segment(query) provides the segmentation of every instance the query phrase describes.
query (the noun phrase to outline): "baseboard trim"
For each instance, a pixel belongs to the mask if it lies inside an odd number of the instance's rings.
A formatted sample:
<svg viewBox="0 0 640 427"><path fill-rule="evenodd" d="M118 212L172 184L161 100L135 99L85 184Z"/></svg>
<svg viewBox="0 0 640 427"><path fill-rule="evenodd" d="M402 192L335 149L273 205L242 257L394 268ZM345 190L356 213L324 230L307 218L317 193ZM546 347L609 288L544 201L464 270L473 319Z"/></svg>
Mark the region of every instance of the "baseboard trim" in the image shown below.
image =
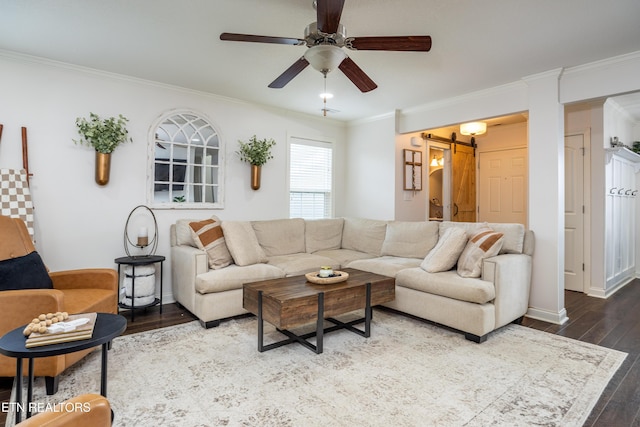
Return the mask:
<svg viewBox="0 0 640 427"><path fill-rule="evenodd" d="M588 296L600 298L605 299L609 297L633 281L638 276L633 276L621 281L612 287L608 289L596 288L591 288L587 294Z"/></svg>
<svg viewBox="0 0 640 427"><path fill-rule="evenodd" d="M569 319L567 315L566 309L564 308L559 312L555 313L550 311L542 310L530 307L526 313L526 317L533 319L555 324L561 325L567 322Z"/></svg>

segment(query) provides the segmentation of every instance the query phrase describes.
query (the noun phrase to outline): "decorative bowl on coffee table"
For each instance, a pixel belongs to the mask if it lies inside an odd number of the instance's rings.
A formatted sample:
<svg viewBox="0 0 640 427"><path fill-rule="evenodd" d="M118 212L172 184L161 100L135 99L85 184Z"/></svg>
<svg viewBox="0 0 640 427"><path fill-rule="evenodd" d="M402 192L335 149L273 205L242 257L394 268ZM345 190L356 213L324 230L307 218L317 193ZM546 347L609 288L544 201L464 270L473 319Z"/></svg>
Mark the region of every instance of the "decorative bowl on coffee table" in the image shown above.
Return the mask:
<svg viewBox="0 0 640 427"><path fill-rule="evenodd" d="M316 284L333 284L342 282L348 280L349 274L345 272L334 270L333 276L325 277L320 277L318 271L304 274L309 282Z"/></svg>

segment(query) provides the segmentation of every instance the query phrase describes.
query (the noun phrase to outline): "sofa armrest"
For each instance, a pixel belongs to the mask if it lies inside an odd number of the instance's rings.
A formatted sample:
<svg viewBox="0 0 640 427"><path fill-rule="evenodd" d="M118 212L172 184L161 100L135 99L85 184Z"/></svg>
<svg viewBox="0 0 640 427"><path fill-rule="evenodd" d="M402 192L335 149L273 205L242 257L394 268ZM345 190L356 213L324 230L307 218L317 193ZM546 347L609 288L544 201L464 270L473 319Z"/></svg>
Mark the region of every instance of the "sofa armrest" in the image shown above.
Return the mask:
<svg viewBox="0 0 640 427"><path fill-rule="evenodd" d="M482 279L492 282L495 287L495 298L494 302L496 318L495 323L496 328L503 326L525 315L528 309L531 280L532 262L531 256L523 254L505 254L488 258L483 261L483 268Z"/></svg>
<svg viewBox="0 0 640 427"><path fill-rule="evenodd" d="M117 292L118 288L118 278L117 273L114 269L100 268L83 269L52 272L49 274L53 282L54 288L62 290L69 289L102 289Z"/></svg>
<svg viewBox="0 0 640 427"><path fill-rule="evenodd" d="M209 270L207 253L197 248L183 245L179 245L171 247L171 268L173 296L175 300L193 312L195 301L195 280L197 275L205 273Z"/></svg>

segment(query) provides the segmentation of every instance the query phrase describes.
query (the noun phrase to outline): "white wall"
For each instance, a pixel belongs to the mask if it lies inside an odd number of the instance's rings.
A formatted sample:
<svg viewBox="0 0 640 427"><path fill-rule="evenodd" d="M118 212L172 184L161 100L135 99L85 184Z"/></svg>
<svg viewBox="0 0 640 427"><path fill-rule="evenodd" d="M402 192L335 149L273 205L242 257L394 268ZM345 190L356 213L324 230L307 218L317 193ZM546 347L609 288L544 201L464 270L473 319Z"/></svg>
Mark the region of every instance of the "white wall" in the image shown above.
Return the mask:
<svg viewBox="0 0 640 427"><path fill-rule="evenodd" d="M426 142L420 137L420 133L398 134L395 139L396 144L395 151L395 184L394 188L395 192L394 204L395 206L394 219L405 221L423 221L428 219L427 202L427 198L429 195L429 184L428 163L429 161L426 150ZM404 191L404 149L416 150L422 152L422 191ZM411 145L411 138L417 138L421 145L417 147Z"/></svg>
<svg viewBox="0 0 640 427"><path fill-rule="evenodd" d="M147 204L147 147L150 127L158 116L169 109L188 108L207 114L219 131L225 148L225 208L221 210L159 210L155 212L159 228L159 244L157 253L169 257L169 226L179 218L206 218L214 214L226 221L288 217L288 195L286 189L287 139L289 135L333 140L336 144L336 182L345 182L344 169L346 129L344 124L330 119L310 117L187 90L10 54L0 54L0 121L4 126L0 150L0 167L18 168L22 166L20 126L28 127L29 166L33 175L30 185L35 206L36 247L52 271L89 267L115 267L113 260L124 255L123 230L128 214L136 205ZM122 114L130 120L128 128L134 143L118 146L112 157L111 180L102 188L94 182L94 153L91 148L75 145L71 140L78 137L74 121L77 116L88 116L90 111L106 117ZM263 167L262 188L256 192L250 189L250 168L235 155L238 140L247 140L253 135L275 139L274 158ZM344 193L338 184L335 215L342 215L344 210ZM164 272L165 296L170 293L170 262L166 262ZM373 152L372 163L383 163Z"/></svg>
<svg viewBox="0 0 640 427"><path fill-rule="evenodd" d="M528 127L526 122L520 123L489 127L486 133L476 137L477 153L520 148L527 148Z"/></svg>
<svg viewBox="0 0 640 427"><path fill-rule="evenodd" d="M395 157L395 118L392 114L372 120L359 121L351 124L348 129L348 141L345 168L345 178L342 182L345 187L344 216L386 220L393 219L395 212L394 205L396 172Z"/></svg>

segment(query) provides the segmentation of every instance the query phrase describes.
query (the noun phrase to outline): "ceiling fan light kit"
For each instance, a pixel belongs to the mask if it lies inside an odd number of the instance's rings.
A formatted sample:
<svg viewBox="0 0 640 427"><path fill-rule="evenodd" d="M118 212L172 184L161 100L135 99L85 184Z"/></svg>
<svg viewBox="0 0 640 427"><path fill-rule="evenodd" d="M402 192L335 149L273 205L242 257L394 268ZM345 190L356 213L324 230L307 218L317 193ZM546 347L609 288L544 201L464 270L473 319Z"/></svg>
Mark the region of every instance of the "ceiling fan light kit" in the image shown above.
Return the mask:
<svg viewBox="0 0 640 427"><path fill-rule="evenodd" d="M333 45L318 45L310 48L305 52L304 57L307 62L315 69L325 75L330 72L336 69L342 62L346 58L346 54L339 48Z"/></svg>
<svg viewBox="0 0 640 427"><path fill-rule="evenodd" d="M268 86L272 88L282 88L306 68L309 64L325 76L336 68L340 69L347 78L364 93L376 89L377 85L357 64L346 55L342 48L353 50L413 51L428 52L431 48L431 37L426 35L416 36L398 36L346 37L346 29L340 22L345 0L316 0L311 3L316 10L316 21L306 27L304 33L304 39L230 33L222 33L219 38L224 41L233 41L283 44L297 46L307 45L308 49L306 53L289 67Z"/></svg>

